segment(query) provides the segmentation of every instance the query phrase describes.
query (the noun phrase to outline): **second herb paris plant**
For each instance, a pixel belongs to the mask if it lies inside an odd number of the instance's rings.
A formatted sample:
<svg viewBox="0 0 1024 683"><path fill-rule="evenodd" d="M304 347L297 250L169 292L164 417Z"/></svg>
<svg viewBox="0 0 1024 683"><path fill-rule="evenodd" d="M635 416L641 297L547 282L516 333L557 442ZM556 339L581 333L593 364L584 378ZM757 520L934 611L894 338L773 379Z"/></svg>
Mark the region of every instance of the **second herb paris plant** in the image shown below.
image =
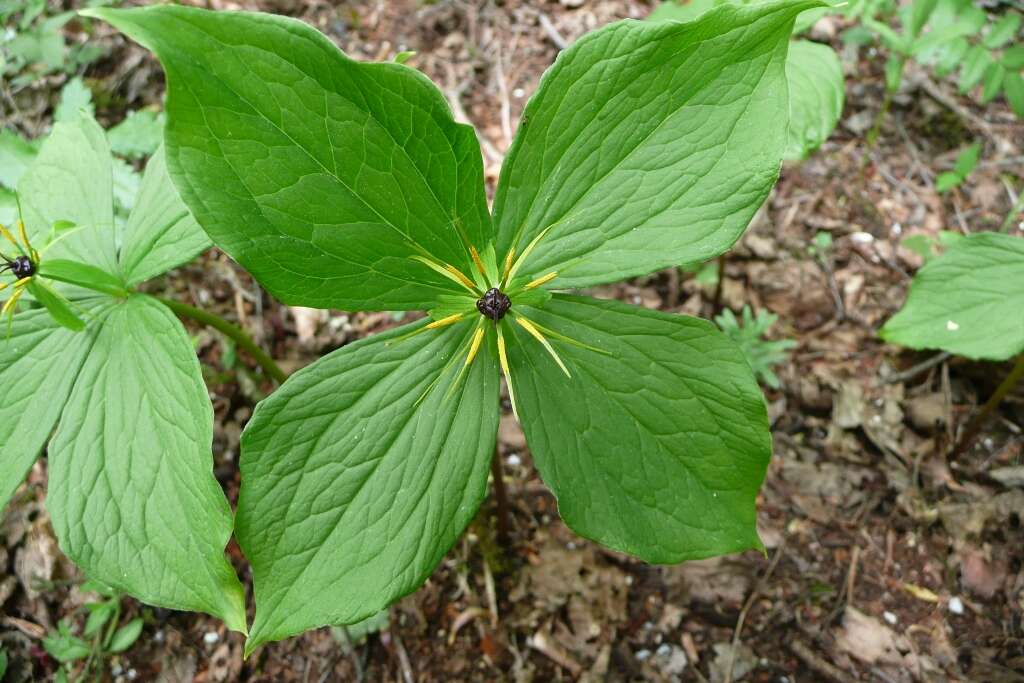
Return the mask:
<svg viewBox="0 0 1024 683"><path fill-rule="evenodd" d="M560 55L528 105L502 170L492 216L487 210L479 145L472 128L455 123L444 97L428 79L407 65L353 62L316 30L293 20L251 13L219 13L169 6L130 10L92 10L153 50L164 65L168 81L166 145L169 169L190 209L212 238L285 303L356 310L428 310L431 318L346 346L299 372L259 406L243 436L237 536L253 568L257 609L247 649L318 626L358 621L421 585L473 517L483 499L499 416L499 377L503 374L539 471L556 495L565 522L581 535L652 562L667 563L762 547L755 528L755 498L771 455L764 399L739 349L707 321L564 293L717 256L738 238L776 180L787 133L786 54L795 15L820 3L792 1L716 9L689 24L620 22L588 35Z"/></svg>

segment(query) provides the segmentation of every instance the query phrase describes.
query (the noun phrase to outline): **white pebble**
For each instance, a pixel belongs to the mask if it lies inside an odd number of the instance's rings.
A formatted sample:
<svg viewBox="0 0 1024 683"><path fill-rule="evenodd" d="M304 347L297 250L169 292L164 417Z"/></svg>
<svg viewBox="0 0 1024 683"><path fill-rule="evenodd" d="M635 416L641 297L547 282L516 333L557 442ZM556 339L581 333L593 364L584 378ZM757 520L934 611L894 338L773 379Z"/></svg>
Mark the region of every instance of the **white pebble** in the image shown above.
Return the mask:
<svg viewBox="0 0 1024 683"><path fill-rule="evenodd" d="M515 453L511 453L507 458L507 464L510 466L519 466L522 462L522 461L519 455Z"/></svg>
<svg viewBox="0 0 1024 683"><path fill-rule="evenodd" d="M522 88L515 88L512 93L515 98L520 99L525 96L525 90Z"/></svg>
<svg viewBox="0 0 1024 683"><path fill-rule="evenodd" d="M883 614L883 619L891 625L895 625L898 621L897 616L893 613L889 611L885 611Z"/></svg>
<svg viewBox="0 0 1024 683"><path fill-rule="evenodd" d="M851 240L858 243L865 244L870 244L875 240L874 236L867 232L859 231L851 234Z"/></svg>
<svg viewBox="0 0 1024 683"><path fill-rule="evenodd" d="M964 605L962 601L959 597L952 597L949 601L948 606L949 610L954 614L961 615L964 613Z"/></svg>
<svg viewBox="0 0 1024 683"><path fill-rule="evenodd" d="M203 641L208 645L213 645L219 641L219 636L217 632L210 631L204 634Z"/></svg>
<svg viewBox="0 0 1024 683"><path fill-rule="evenodd" d="M642 662L645 661L651 657L651 651L647 649L641 649L635 653L635 657L637 660Z"/></svg>

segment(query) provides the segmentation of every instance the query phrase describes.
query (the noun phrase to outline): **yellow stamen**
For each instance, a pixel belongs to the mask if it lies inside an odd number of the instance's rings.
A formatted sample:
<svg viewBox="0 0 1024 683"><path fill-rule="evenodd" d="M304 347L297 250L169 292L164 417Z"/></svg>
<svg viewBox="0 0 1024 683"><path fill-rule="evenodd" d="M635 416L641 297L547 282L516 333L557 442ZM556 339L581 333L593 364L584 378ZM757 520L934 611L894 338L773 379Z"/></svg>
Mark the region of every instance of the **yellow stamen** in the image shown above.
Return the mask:
<svg viewBox="0 0 1024 683"><path fill-rule="evenodd" d="M516 251L515 247L511 247L506 257L503 269L502 286L508 282L509 277L513 264Z"/></svg>
<svg viewBox="0 0 1024 683"><path fill-rule="evenodd" d="M553 226L550 226L542 231L533 239L522 253L508 272L507 279L505 280L505 284L513 278L518 270L543 237L550 231Z"/></svg>
<svg viewBox="0 0 1024 683"><path fill-rule="evenodd" d="M29 240L26 231L25 225L23 221L19 219L17 224L18 226L19 234L23 243L29 252L30 254L35 252Z"/></svg>
<svg viewBox="0 0 1024 683"><path fill-rule="evenodd" d="M13 311L14 308L24 291L24 288L20 288L15 290L11 297L6 302L0 312L1 316Z"/></svg>
<svg viewBox="0 0 1024 683"><path fill-rule="evenodd" d="M464 317L464 313L456 313L430 323L426 325L426 329L435 329L447 326L459 321Z"/></svg>
<svg viewBox="0 0 1024 683"><path fill-rule="evenodd" d="M505 376L514 417L519 421L517 406L514 393L513 384L508 362L505 343L500 323L497 327L497 343L499 355L499 359L502 371Z"/></svg>
<svg viewBox="0 0 1024 683"><path fill-rule="evenodd" d="M571 378L571 374L557 353L539 330L527 319L521 316L515 316L515 321L542 344L567 377Z"/></svg>
<svg viewBox="0 0 1024 683"><path fill-rule="evenodd" d="M445 264L445 269L456 277L461 284L462 284L474 292L477 288L474 282L455 267L449 264Z"/></svg>
<svg viewBox="0 0 1024 683"><path fill-rule="evenodd" d="M475 332L465 361L465 365L468 366L471 364L478 352L485 332L484 328L480 325Z"/></svg>
<svg viewBox="0 0 1024 683"><path fill-rule="evenodd" d="M554 271L535 279L525 285L525 289L533 289L549 282L557 277L558 273Z"/></svg>
<svg viewBox="0 0 1024 683"><path fill-rule="evenodd" d="M0 224L0 234L5 238L21 252L21 247L7 228L2 224Z"/></svg>
<svg viewBox="0 0 1024 683"><path fill-rule="evenodd" d="M481 294L473 282L452 265L448 264L442 265L422 256L417 255L410 258L422 263L443 276L465 287L472 293L478 296Z"/></svg>
<svg viewBox="0 0 1024 683"><path fill-rule="evenodd" d="M477 268L480 273L486 280L487 276L485 268L477 250L471 245L469 246L472 259Z"/></svg>
<svg viewBox="0 0 1024 683"><path fill-rule="evenodd" d="M27 284L32 280L32 276L22 278L16 281L14 284L15 287L23 287Z"/></svg>
<svg viewBox="0 0 1024 683"><path fill-rule="evenodd" d="M1 292L8 288L11 284L12 283L6 282L4 283L0 283L0 292Z"/></svg>

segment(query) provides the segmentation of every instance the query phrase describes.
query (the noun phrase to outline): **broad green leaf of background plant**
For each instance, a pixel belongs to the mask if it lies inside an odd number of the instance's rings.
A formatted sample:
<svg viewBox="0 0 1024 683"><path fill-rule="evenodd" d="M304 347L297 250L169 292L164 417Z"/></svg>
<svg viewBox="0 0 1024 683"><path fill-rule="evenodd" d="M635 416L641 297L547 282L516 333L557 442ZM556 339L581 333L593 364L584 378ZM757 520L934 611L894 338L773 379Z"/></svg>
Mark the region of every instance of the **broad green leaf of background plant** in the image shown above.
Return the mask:
<svg viewBox="0 0 1024 683"><path fill-rule="evenodd" d="M0 338L0 386L4 387L4 397L0 405L0 482L0 511L4 507L39 455L48 440L65 404L83 360L92 346L95 335L92 331L77 334L58 325L44 309L20 313L14 320L8 335L6 323Z"/></svg>
<svg viewBox="0 0 1024 683"><path fill-rule="evenodd" d="M120 265L126 284L133 286L187 262L212 245L209 238L196 222L176 192L167 171L164 153L161 147L148 162L136 206L130 214L120 254Z"/></svg>
<svg viewBox="0 0 1024 683"><path fill-rule="evenodd" d="M584 287L648 273L663 267L712 258L728 249L738 238L776 180L786 140L787 102L777 94L785 91L785 59L794 16L818 2L785 5L722 6L692 22L621 22L585 36L559 55L528 104L501 173L494 206L499 255L513 246L520 250L545 230L549 230L524 266L523 275L559 271L555 287Z"/></svg>
<svg viewBox="0 0 1024 683"><path fill-rule="evenodd" d="M362 64L345 57L326 37L304 23L283 17L239 12L215 13L168 5L129 10L96 9L85 13L105 19L158 54L168 78L166 143L168 166L186 204L215 242L248 269L273 294L286 303L349 309L427 309L438 294L456 291L456 284L409 258L420 253L467 270L473 266L459 230L479 249L490 234L479 146L473 128L455 123L443 95L419 71L396 63Z"/></svg>
<svg viewBox="0 0 1024 683"><path fill-rule="evenodd" d="M109 147L103 131L92 118L80 116L56 125L29 169L22 175L18 183L18 191L29 237L45 258L62 258L88 263L111 273L117 273L112 193L112 173ZM45 249L54 224L63 221L77 227L51 248Z"/></svg>
<svg viewBox="0 0 1024 683"><path fill-rule="evenodd" d="M231 511L212 473L212 410L193 346L180 324L167 308L146 296L135 295L110 308L79 373L49 450L50 477L47 504L62 550L91 577L153 605L207 612L222 618L231 629L245 632L244 592L223 553L232 529Z"/></svg>
<svg viewBox="0 0 1024 683"><path fill-rule="evenodd" d="M833 132L842 112L845 94L845 85L841 64L835 51L829 46L805 40L797 40L790 45L786 66L786 72L790 98L788 140L784 158L796 160L804 158L811 151L819 147Z"/></svg>
<svg viewBox="0 0 1024 683"><path fill-rule="evenodd" d="M451 379L464 358L455 355L470 333L466 323L401 341L395 339L413 328L408 326L344 347L298 372L259 406L242 436L242 488L236 520L236 535L253 569L257 611L246 650L319 626L359 622L420 586L472 519L484 496L498 422L498 371L493 349L484 348L454 393L448 396ZM423 396L452 360L456 364Z"/></svg>
<svg viewBox="0 0 1024 683"><path fill-rule="evenodd" d="M161 303L140 295L127 296L121 274L134 283L190 258L207 246L207 238L184 213L159 155L148 164L144 189L122 236L123 248L118 261L112 213L111 158L103 132L93 120L81 117L59 124L19 183L34 241L41 250L63 220L75 226L55 232L60 242L43 254L33 286L37 293L47 292L51 282L88 284L112 296L77 288L72 303L53 295L65 307L56 318L74 317L86 330L76 334L57 326L53 313L37 310L16 314L9 339L0 339L0 378L7 388L0 415L0 504L4 504L49 440L50 488L47 502L61 546L91 577L156 605L205 611L223 618L232 629L246 631L243 592L223 553L231 528L231 513L211 470L212 414L196 355L182 326Z"/></svg>
<svg viewBox="0 0 1024 683"><path fill-rule="evenodd" d="M762 547L755 528L755 499L772 453L764 398L740 349L708 321L652 311L612 301L557 295L542 309L523 311L529 318L605 353L560 343L557 350L574 376L567 380L548 354L515 325L510 325L520 343L511 347L510 362L524 431L541 476L557 497L560 515L576 533L654 563L672 563Z"/></svg>
<svg viewBox="0 0 1024 683"><path fill-rule="evenodd" d="M940 349L969 358L1002 361L1024 352L1024 239L997 233L977 233L951 243L943 255L929 261L915 276L905 305L882 329L880 334L887 341L914 349Z"/></svg>
<svg viewBox="0 0 1024 683"><path fill-rule="evenodd" d="M789 95L789 127L784 159L800 160L823 143L835 129L842 111L845 95L845 83L838 55L828 46L803 39L790 43L785 70ZM647 17L647 21L691 21L713 8L728 3L745 4L739 0L698 0L682 4L670 0L661 4ZM794 36L806 29L831 9L819 8L800 13L793 31Z"/></svg>

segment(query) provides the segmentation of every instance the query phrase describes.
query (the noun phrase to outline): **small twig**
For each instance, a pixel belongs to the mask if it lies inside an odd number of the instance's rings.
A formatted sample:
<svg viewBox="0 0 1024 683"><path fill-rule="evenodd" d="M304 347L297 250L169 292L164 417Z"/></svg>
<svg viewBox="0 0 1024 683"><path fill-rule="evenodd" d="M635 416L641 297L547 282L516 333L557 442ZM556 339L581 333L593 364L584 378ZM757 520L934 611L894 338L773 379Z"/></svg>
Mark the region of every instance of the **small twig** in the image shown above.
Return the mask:
<svg viewBox="0 0 1024 683"><path fill-rule="evenodd" d="M407 652L400 638L392 632L392 636L402 672L404 683L415 683L415 679Z"/></svg>
<svg viewBox="0 0 1024 683"><path fill-rule="evenodd" d="M736 651L738 647L742 631L748 612L769 581L777 566L785 548L785 541L776 550L776 551L765 573L756 585L745 603L739 615L733 636L725 678L725 683L732 683Z"/></svg>
<svg viewBox="0 0 1024 683"><path fill-rule="evenodd" d="M816 654L807 646L800 641L795 639L788 642L789 649L802 661L810 668L816 672L829 679L838 683L856 683L856 679L823 659Z"/></svg>
<svg viewBox="0 0 1024 683"><path fill-rule="evenodd" d="M981 429L1006 395L1010 393L1019 380L1024 376L1024 353L1017 357L1014 366L980 410L970 421L950 455L950 459L954 459L970 448Z"/></svg>
<svg viewBox="0 0 1024 683"><path fill-rule="evenodd" d="M1009 180L1004 176L1002 179L1012 204L1011 208L1000 227L1000 231L1004 233L1008 232L1015 219L1024 211L1024 191L1014 196L1015 192Z"/></svg>
<svg viewBox="0 0 1024 683"><path fill-rule="evenodd" d="M511 527L510 505L508 495L503 476L503 472L498 448L496 445L491 463L491 469L496 503L497 531L496 537L503 550L508 550Z"/></svg>
<svg viewBox="0 0 1024 683"><path fill-rule="evenodd" d="M859 545L855 545L853 551L847 576L846 585L846 606L853 605L854 594L854 590L856 582L856 576L859 563L861 549Z"/></svg>
<svg viewBox="0 0 1024 683"><path fill-rule="evenodd" d="M569 44L557 29L546 14L542 12L538 12L539 21L542 29L547 36L556 46L560 50L564 50Z"/></svg>
<svg viewBox="0 0 1024 683"><path fill-rule="evenodd" d="M504 72L502 51L499 43L496 51L495 62L495 77L501 99L500 114L500 118L502 130L505 140L506 150L512 141L511 108L509 94Z"/></svg>
<svg viewBox="0 0 1024 683"><path fill-rule="evenodd" d="M944 362L950 358L952 354L948 352L941 352L903 371L890 376L884 382L888 384L894 384L908 381Z"/></svg>

